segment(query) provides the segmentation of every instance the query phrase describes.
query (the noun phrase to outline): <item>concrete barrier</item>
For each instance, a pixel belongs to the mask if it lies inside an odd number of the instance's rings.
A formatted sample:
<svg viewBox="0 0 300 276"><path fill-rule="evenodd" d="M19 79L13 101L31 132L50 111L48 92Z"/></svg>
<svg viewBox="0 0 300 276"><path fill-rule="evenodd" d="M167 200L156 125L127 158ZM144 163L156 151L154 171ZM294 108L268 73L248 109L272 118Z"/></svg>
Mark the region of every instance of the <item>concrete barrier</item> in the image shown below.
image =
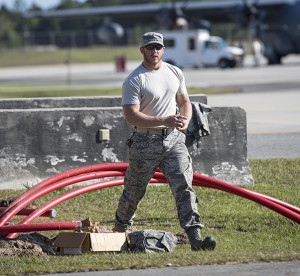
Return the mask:
<svg viewBox="0 0 300 276"><path fill-rule="evenodd" d="M34 185L43 180L56 174L72 169L93 164L119 162L128 162L128 152L125 141L131 134L132 128L128 126L124 119L119 97L89 97L85 98L61 98L0 100L0 189L20 189L27 185ZM193 159L194 171L226 182L234 185L253 186L253 180L247 157L247 141L246 114L244 110L238 107L213 107L213 111L208 115L211 135L202 138L199 143L195 143L188 148ZM191 95L191 100L207 103L207 98L203 95ZM101 141L101 134L100 130L105 130L105 134L109 131L110 141Z"/></svg>

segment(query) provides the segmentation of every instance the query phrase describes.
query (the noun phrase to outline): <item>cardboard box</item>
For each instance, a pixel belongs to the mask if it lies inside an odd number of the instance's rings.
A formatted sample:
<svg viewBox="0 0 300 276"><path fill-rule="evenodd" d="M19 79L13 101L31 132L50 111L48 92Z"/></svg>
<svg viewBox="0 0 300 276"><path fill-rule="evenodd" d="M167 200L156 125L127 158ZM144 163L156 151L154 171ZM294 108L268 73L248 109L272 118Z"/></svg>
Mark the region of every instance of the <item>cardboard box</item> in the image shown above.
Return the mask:
<svg viewBox="0 0 300 276"><path fill-rule="evenodd" d="M102 233L72 232L62 232L55 238L54 245L60 253L62 255L80 255L84 253L89 251L94 252L106 252L110 251L119 252L128 250L128 244L127 239L125 233Z"/></svg>

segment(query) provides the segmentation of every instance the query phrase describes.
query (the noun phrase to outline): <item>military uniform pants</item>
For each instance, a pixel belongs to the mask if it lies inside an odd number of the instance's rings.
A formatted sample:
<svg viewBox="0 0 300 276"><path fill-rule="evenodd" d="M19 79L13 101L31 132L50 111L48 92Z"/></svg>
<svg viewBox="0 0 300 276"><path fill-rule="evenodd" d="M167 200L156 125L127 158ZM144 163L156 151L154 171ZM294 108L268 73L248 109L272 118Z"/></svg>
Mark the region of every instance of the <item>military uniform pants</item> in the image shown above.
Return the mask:
<svg viewBox="0 0 300 276"><path fill-rule="evenodd" d="M126 227L132 225L136 210L146 191L147 186L155 171L159 168L166 178L168 182L176 202L179 220L182 228L186 230L191 227L197 226L201 228L204 226L200 221L200 216L197 207L197 198L195 192L192 187L193 171L191 158L185 145L185 134L176 130L166 136L160 135L153 135L138 133L134 133L128 143L129 149L129 165L124 180L124 189L117 208L115 220L116 225Z"/></svg>

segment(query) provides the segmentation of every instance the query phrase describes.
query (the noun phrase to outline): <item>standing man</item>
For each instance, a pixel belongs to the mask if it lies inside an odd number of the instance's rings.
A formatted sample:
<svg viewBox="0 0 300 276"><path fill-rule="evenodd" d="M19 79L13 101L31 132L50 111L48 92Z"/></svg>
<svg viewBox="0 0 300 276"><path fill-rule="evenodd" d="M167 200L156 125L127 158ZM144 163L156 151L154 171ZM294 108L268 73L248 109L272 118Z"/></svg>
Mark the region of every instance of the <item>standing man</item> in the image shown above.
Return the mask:
<svg viewBox="0 0 300 276"><path fill-rule="evenodd" d="M263 43L257 38L255 38L253 42L252 48L254 61L254 66L260 66L263 55L264 49Z"/></svg>
<svg viewBox="0 0 300 276"><path fill-rule="evenodd" d="M192 114L192 110L185 84L184 75L180 69L161 60L165 50L162 33L148 32L143 35L140 51L143 56L143 61L124 81L122 89L122 105L125 118L128 124L134 126L135 130L132 136L128 141L129 151L129 164L124 181L124 190L119 202L115 217L115 231L122 232L126 231L128 226L131 226L139 203L145 194L147 186L155 171L159 168L165 176L175 198L180 224L188 235L192 250L212 250L217 246L214 237L208 237L202 240L199 229L203 228L197 208L197 198L192 186L193 175L191 158L185 145L185 136L184 132L187 128ZM177 106L180 113L177 113Z"/></svg>

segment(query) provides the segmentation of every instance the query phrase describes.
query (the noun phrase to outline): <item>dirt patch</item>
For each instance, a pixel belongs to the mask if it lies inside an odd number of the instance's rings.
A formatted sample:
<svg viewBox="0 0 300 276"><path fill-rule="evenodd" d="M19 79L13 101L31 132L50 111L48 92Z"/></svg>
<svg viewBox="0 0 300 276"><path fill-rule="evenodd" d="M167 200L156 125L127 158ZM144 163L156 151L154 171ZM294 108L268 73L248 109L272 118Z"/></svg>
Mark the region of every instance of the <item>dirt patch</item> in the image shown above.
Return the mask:
<svg viewBox="0 0 300 276"><path fill-rule="evenodd" d="M184 244L188 244L189 242L188 238L186 234L182 232L181 232L179 233L178 233L175 235L177 239L177 245Z"/></svg>
<svg viewBox="0 0 300 276"><path fill-rule="evenodd" d="M0 256L7 256L11 255L24 256L38 256L55 255L57 254L52 247L53 239L50 239L38 233L33 233L29 234L23 234L19 235L16 239L6 239L4 235L0 235Z"/></svg>

